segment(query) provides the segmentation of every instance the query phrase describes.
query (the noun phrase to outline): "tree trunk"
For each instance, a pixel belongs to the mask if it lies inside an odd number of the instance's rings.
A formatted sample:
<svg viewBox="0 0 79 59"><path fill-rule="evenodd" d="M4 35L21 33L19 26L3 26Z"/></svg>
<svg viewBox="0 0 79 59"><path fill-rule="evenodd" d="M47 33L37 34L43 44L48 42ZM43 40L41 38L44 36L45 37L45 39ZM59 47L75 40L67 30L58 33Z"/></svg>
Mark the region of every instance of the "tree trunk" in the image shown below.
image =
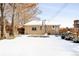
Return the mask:
<svg viewBox="0 0 79 59"><path fill-rule="evenodd" d="M5 25L4 14L4 4L2 3L0 4L1 8L1 36L2 40L3 38L7 38L5 36Z"/></svg>
<svg viewBox="0 0 79 59"><path fill-rule="evenodd" d="M13 9L12 20L12 36L15 37L15 21L14 17L15 11L15 3L13 3Z"/></svg>

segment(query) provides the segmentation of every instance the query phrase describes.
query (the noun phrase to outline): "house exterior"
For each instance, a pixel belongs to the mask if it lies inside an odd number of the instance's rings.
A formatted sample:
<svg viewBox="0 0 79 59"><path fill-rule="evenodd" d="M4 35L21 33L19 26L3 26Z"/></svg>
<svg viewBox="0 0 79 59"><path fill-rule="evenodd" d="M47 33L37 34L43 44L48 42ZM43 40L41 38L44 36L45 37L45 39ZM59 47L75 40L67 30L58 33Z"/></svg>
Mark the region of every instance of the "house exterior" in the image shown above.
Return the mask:
<svg viewBox="0 0 79 59"><path fill-rule="evenodd" d="M74 25L73 23L74 27L74 32L78 34L79 36L79 20L74 20Z"/></svg>
<svg viewBox="0 0 79 59"><path fill-rule="evenodd" d="M31 21L25 24L24 25L25 30L25 34L31 35L29 34L34 35L40 35L49 34L50 35L55 34L59 34L59 26L61 25L53 25L53 23L48 21L46 21L34 20L35 21Z"/></svg>
<svg viewBox="0 0 79 59"><path fill-rule="evenodd" d="M79 20L74 20L74 28L79 28Z"/></svg>

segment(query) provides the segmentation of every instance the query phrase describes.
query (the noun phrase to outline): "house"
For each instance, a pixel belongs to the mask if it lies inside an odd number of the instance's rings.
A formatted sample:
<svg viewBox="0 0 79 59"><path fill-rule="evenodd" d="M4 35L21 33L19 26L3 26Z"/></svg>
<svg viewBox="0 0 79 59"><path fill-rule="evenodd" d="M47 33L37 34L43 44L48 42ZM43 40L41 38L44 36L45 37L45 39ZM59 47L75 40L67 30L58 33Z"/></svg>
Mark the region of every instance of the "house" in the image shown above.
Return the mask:
<svg viewBox="0 0 79 59"><path fill-rule="evenodd" d="M74 20L74 25L73 23L74 27L75 28L79 28L79 20Z"/></svg>
<svg viewBox="0 0 79 59"><path fill-rule="evenodd" d="M53 22L49 21L44 21L38 20L35 20L31 21L25 24L24 25L25 30L25 34L27 34L31 35L29 34L34 35L39 35L50 34L48 35L55 34L59 34L59 29L60 25L54 25Z"/></svg>
<svg viewBox="0 0 79 59"><path fill-rule="evenodd" d="M73 23L74 27L74 32L78 34L79 36L79 20L74 20L74 25Z"/></svg>

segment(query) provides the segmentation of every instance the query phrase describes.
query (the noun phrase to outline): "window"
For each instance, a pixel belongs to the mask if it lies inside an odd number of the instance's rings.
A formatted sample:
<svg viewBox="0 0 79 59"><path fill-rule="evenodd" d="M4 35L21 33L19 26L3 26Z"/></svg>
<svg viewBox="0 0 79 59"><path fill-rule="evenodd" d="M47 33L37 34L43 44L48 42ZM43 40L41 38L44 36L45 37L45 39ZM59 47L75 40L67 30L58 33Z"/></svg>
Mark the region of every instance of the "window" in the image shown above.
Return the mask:
<svg viewBox="0 0 79 59"><path fill-rule="evenodd" d="M35 31L36 31L36 27L32 27L32 30Z"/></svg>

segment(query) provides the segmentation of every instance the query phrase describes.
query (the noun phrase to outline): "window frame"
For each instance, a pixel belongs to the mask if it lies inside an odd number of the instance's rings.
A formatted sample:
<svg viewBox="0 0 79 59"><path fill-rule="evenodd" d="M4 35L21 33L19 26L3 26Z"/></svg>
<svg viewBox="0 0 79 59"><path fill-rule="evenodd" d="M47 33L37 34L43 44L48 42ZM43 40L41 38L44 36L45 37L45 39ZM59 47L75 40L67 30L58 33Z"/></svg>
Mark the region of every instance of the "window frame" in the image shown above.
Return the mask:
<svg viewBox="0 0 79 59"><path fill-rule="evenodd" d="M32 27L32 31L36 31L38 29L36 27Z"/></svg>

